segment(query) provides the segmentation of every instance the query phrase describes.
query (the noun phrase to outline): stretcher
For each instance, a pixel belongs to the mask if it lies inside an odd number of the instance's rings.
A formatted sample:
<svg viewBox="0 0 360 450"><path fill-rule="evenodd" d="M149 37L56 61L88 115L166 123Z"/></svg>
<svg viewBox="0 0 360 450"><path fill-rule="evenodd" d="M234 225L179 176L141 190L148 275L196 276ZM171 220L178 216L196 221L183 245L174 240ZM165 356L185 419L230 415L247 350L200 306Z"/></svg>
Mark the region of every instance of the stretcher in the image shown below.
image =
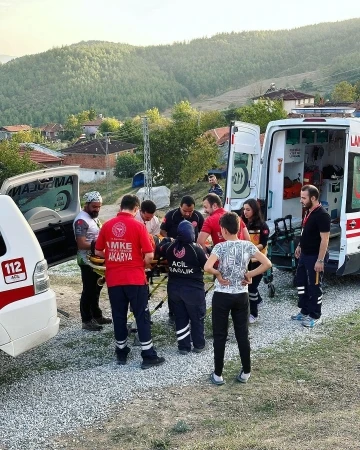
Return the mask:
<svg viewBox="0 0 360 450"><path fill-rule="evenodd" d="M279 218L271 222L272 221L267 222L270 232L267 247L267 256L272 263L272 267L266 271L263 277L264 283L268 285L268 294L271 299L275 294L275 287L273 283L273 268L275 267L281 269L295 271L297 263L295 256L295 251L301 232L301 224L302 220L299 218L294 218L290 215L288 215L283 218Z"/></svg>
<svg viewBox="0 0 360 450"><path fill-rule="evenodd" d="M301 233L302 218L294 217L292 215L288 215L283 218L279 218L273 221L267 221L269 228L269 235L267 256L272 263L272 267L266 271L263 277L263 281L268 285L268 294L271 299L275 294L275 287L273 283L273 268L275 267L279 269L296 271L297 263L295 256L295 250L299 242ZM331 223L330 234L330 239L339 238L341 234L341 229L338 223L335 221Z"/></svg>
<svg viewBox="0 0 360 450"><path fill-rule="evenodd" d="M162 286L164 288L163 295L158 304L154 308L150 310L150 315L152 315L162 307L167 300L167 295L168 267L168 263L164 258L159 258L153 260L145 271L148 282L148 295L149 301ZM98 283L102 286L105 282L105 265L94 264L90 259L90 254L88 257L88 264L100 277ZM134 316L131 311L128 315L127 320L129 332L136 332L136 328L133 324L134 320ZM213 280L212 276L204 274L204 283L211 283L205 292L206 294L213 288Z"/></svg>

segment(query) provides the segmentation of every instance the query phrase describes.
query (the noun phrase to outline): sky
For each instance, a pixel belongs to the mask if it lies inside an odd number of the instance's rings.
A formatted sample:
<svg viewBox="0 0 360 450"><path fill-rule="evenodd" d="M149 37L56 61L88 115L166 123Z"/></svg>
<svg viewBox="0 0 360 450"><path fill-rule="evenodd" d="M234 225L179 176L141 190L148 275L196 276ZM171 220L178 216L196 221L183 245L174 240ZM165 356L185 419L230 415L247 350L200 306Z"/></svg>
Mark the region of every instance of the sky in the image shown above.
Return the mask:
<svg viewBox="0 0 360 450"><path fill-rule="evenodd" d="M277 29L289 29L317 23L341 21L353 18L360 18L360 0L346 0L342 3L337 0L303 0L299 2L288 0L217 1L209 0L0 0L0 54L15 56L38 53L52 48L88 40L97 40L126 43L140 46L166 44L182 41L189 41L196 38L207 37L223 32Z"/></svg>

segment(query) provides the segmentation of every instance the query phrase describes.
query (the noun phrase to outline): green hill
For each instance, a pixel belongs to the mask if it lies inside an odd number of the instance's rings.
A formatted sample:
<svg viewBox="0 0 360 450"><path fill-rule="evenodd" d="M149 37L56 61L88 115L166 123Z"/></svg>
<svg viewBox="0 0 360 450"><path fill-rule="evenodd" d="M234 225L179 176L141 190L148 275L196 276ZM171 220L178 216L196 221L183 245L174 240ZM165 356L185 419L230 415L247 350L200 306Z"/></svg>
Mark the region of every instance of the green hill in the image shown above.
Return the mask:
<svg viewBox="0 0 360 450"><path fill-rule="evenodd" d="M355 81L360 78L360 51L358 45L360 38L360 19L352 19L344 22L326 23L289 30L273 31L260 31L219 34L210 38L197 39L187 43L176 43L172 45L141 47L105 42L90 41L53 49L40 54L21 57L0 66L0 125L22 123L37 125L47 122L64 122L66 116L92 107L104 115L125 118L155 106L162 110L185 98L192 100L207 96L215 96L227 91L239 88L260 80L306 72L321 70L322 76L318 85L319 89L327 89L340 78ZM337 77L332 76L341 71Z"/></svg>

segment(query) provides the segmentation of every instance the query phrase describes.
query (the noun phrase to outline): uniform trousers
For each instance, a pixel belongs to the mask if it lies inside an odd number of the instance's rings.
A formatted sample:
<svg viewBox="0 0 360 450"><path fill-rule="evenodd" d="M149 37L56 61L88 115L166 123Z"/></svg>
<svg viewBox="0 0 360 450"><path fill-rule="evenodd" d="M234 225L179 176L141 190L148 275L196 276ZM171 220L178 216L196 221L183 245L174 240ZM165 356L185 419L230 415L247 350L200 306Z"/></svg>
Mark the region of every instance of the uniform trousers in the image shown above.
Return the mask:
<svg viewBox="0 0 360 450"><path fill-rule="evenodd" d="M168 296L171 301L175 318L175 322L178 346L179 350L191 351L191 337L194 347L200 349L205 348L204 327L204 321L206 313L206 307L204 286L201 282L199 285L193 285L173 283L169 278L168 285Z"/></svg>
<svg viewBox="0 0 360 450"><path fill-rule="evenodd" d="M301 252L298 264L295 279L295 285L297 286L298 294L298 306L301 310L301 313L315 319L319 319L321 316L322 301L323 295L322 286L323 272L317 274L314 269L315 264L318 258L318 255L306 255ZM328 260L328 254L326 258Z"/></svg>
<svg viewBox="0 0 360 450"><path fill-rule="evenodd" d="M150 315L148 305L148 289L146 284L142 285L125 285L108 287L109 298L111 306L114 327L115 341L115 352L120 359L125 359L129 351L127 344L128 339L127 318L128 309L130 304L136 321L139 340L142 348L141 356L145 359L157 358L157 354L153 346L151 332Z"/></svg>

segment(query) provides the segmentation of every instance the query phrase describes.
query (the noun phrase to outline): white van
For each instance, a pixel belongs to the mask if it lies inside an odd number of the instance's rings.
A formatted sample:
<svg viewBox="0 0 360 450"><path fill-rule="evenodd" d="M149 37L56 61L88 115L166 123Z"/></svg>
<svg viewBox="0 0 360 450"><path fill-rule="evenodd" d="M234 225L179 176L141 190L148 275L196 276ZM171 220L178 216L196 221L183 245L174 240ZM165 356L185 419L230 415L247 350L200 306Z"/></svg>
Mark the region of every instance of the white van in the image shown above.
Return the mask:
<svg viewBox="0 0 360 450"><path fill-rule="evenodd" d="M317 117L303 117L270 122L266 130L262 151L260 147L260 128L256 125L234 121L230 127L230 137L227 181L225 195L225 209L239 211L247 198L257 198L261 203L265 219L272 231L275 220L291 215L293 227L301 228L302 208L300 201L299 184L314 184L320 189L320 201L330 214L332 223L329 247L329 261L324 270L340 275L360 273L360 120L355 118L324 117L325 111L319 109Z"/></svg>
<svg viewBox="0 0 360 450"><path fill-rule="evenodd" d="M72 227L73 221L80 209L78 167L67 166L37 171L10 178L5 181L0 190L0 335L0 349L14 357L44 342L56 335L59 327L55 294L49 287L48 266L46 258L51 265L74 258L77 249Z"/></svg>

